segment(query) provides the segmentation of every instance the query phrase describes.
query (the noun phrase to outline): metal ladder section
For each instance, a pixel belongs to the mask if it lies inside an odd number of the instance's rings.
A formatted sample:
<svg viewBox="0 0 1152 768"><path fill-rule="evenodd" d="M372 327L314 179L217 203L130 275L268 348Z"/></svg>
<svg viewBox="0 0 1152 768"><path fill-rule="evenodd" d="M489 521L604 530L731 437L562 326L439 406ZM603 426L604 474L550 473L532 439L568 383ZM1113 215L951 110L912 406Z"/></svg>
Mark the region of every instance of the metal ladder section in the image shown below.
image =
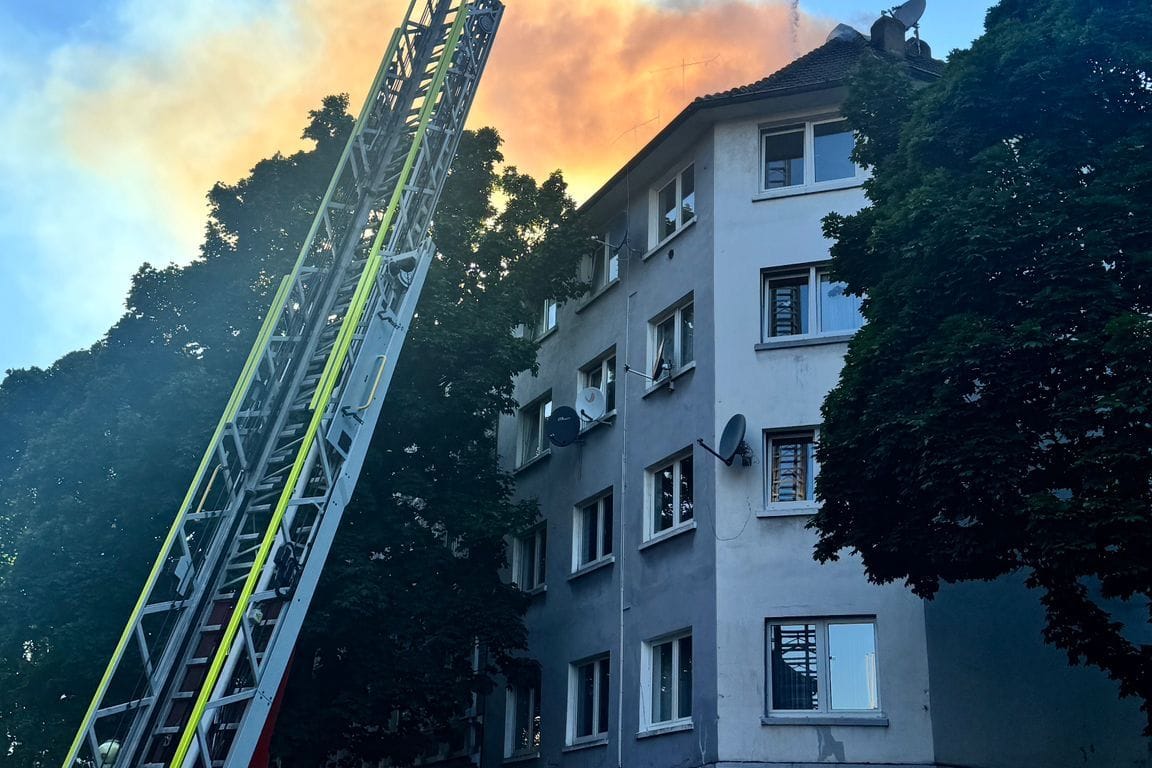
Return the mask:
<svg viewBox="0 0 1152 768"><path fill-rule="evenodd" d="M504 9L500 0L419 0L411 0L403 24L396 30L293 270L283 279L239 379L62 766L246 767L260 738L342 514L357 481L377 418L434 252L427 232Z"/></svg>

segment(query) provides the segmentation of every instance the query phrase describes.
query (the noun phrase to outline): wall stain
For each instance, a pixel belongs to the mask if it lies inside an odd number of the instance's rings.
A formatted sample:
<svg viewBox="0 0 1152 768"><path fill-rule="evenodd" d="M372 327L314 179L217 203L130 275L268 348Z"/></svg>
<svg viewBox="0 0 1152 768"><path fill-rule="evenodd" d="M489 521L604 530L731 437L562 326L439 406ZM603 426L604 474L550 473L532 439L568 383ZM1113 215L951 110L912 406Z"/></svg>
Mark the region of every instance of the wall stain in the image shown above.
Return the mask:
<svg viewBox="0 0 1152 768"><path fill-rule="evenodd" d="M816 728L819 753L817 759L818 762L845 762L845 752L844 743L835 739L832 734L830 726L821 726Z"/></svg>

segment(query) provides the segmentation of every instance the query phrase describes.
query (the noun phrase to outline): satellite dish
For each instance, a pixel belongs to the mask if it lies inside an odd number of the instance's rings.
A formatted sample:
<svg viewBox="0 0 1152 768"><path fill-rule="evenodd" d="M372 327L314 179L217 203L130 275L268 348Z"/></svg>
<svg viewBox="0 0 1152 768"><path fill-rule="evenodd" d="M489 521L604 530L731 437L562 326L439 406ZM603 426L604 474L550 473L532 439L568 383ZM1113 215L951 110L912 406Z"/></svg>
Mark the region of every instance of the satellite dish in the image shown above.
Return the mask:
<svg viewBox="0 0 1152 768"><path fill-rule="evenodd" d="M730 418L724 427L717 450L713 450L701 439L696 440L699 445L722 461L728 466L731 466L736 456L741 456L742 466L749 466L752 462L752 451L744 439L746 431L746 420L743 414L737 413Z"/></svg>
<svg viewBox="0 0 1152 768"><path fill-rule="evenodd" d="M547 435L550 442L559 447L565 447L575 442L579 435L580 425L580 419L575 409L565 406L560 406L553 411L547 422Z"/></svg>
<svg viewBox="0 0 1152 768"><path fill-rule="evenodd" d="M738 412L730 418L725 426L720 439L718 450L721 459L730 465L733 458L738 451L746 433L746 418Z"/></svg>
<svg viewBox="0 0 1152 768"><path fill-rule="evenodd" d="M576 399L575 409L581 418L587 421L597 421L605 416L607 404L605 394L597 387L586 387L579 392Z"/></svg>
<svg viewBox="0 0 1152 768"><path fill-rule="evenodd" d="M120 742L116 740L108 740L98 745L97 751L98 755L98 760L97 764L98 768L111 768L117 760L120 749Z"/></svg>
<svg viewBox="0 0 1152 768"><path fill-rule="evenodd" d="M915 26L925 11L926 4L926 0L907 0L907 1L891 10L892 17L899 21L908 29Z"/></svg>

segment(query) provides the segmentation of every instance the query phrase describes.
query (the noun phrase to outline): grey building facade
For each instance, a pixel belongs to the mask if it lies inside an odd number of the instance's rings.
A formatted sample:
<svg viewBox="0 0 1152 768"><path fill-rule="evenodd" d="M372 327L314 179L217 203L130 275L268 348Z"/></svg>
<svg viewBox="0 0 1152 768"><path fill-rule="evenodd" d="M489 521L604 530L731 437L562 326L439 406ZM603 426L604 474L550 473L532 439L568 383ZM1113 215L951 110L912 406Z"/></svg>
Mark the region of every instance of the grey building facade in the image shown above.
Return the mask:
<svg viewBox="0 0 1152 768"><path fill-rule="evenodd" d="M866 35L839 26L826 44L760 82L696 100L583 206L602 233L585 265L594 289L582 300L540 307L539 373L517 380L520 413L502 420L498 434L501 462L516 473L519 494L539 500L543 519L514 540L511 578L533 597L526 619L540 677L510 681L484 702L481 764L585 768L806 766L829 763L880 766L1152 766L1136 704L1116 700L1114 686L1095 670L1068 668L1061 654L1041 644L1039 606L1014 582L953 587L926 605L900 586L870 586L854 558L827 565L813 563L810 520L821 402L836 381L848 340L860 324L859 307L827 274L828 246L819 223L829 211L851 212L863 205L863 172L848 160L853 135L838 113L848 75L864 55L898 57L913 79L932 80L940 70L925 48L905 47L903 26L885 17ZM581 422L580 440L563 448L548 443L548 416L562 405L597 411L602 398L604 416ZM725 465L697 442L715 448L730 418L744 416L746 453Z"/></svg>

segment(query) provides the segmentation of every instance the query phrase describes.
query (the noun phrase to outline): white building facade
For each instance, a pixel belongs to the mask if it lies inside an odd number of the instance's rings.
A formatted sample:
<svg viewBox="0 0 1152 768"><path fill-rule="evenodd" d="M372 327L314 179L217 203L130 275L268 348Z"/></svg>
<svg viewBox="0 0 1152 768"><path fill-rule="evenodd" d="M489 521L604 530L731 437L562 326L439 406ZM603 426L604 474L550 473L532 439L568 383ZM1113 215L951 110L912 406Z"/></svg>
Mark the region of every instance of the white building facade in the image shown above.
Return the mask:
<svg viewBox="0 0 1152 768"><path fill-rule="evenodd" d="M836 763L877 766L1149 766L1136 705L1117 701L1113 685L1093 670L1069 669L1060 653L1041 645L1039 606L1014 583L953 588L928 605L899 585L871 586L853 557L822 566L812 559L812 488L822 400L837 381L847 343L861 323L858 302L830 277L821 220L829 212L851 213L864 205L863 172L849 161L853 133L839 113L849 74L864 55L903 60L910 78L930 82L941 67L923 49L906 52L900 22L881 18L869 38L840 26L825 45L758 83L696 100L583 207L603 234L586 266L594 287L588 298L541 310L539 373L516 382L521 411L499 425L500 454L523 496L539 499L543 520L514 541L512 578L533 597L526 619L539 674L512 680L486 702L482 765L751 768ZM549 416L590 386L603 391L606 416L583 424L579 441L561 448L548 441ZM743 415L747 451L727 466L698 443L715 448L728 421Z"/></svg>

